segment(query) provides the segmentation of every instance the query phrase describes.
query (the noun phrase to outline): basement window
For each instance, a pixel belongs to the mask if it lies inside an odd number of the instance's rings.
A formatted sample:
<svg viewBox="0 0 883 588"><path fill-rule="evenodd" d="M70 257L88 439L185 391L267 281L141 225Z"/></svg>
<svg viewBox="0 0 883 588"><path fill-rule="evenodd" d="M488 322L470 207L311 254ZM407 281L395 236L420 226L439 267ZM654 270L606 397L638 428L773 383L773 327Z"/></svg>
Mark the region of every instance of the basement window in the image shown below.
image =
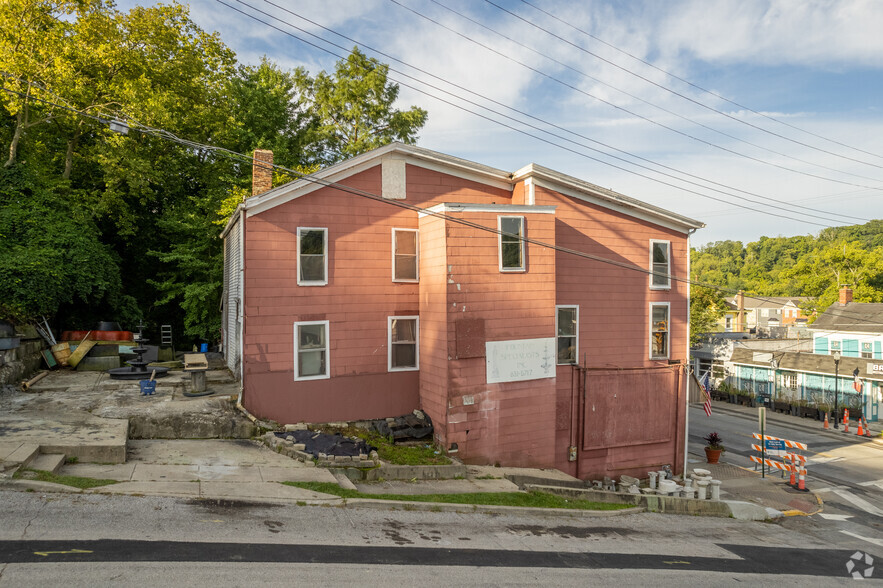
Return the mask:
<svg viewBox="0 0 883 588"><path fill-rule="evenodd" d="M650 306L650 359L669 359L669 337L670 333L669 310L669 303L652 303Z"/></svg>
<svg viewBox="0 0 883 588"><path fill-rule="evenodd" d="M524 217L500 216L498 220L498 228L501 233L499 237L499 254L500 272L524 272L526 268L524 252L525 221Z"/></svg>
<svg viewBox="0 0 883 588"><path fill-rule="evenodd" d="M298 272L297 283L301 286L322 286L328 283L327 277L328 261L328 239L327 228L297 227L297 258Z"/></svg>
<svg viewBox="0 0 883 588"><path fill-rule="evenodd" d="M326 379L330 377L328 347L329 321L298 322L294 323L295 340L294 377L295 381Z"/></svg>
<svg viewBox="0 0 883 588"><path fill-rule="evenodd" d="M394 316L388 318L388 371L414 371L419 369L419 316Z"/></svg>
<svg viewBox="0 0 883 588"><path fill-rule="evenodd" d="M419 282L418 258L418 231L414 229L403 229L393 228L392 233L392 250L393 282Z"/></svg>

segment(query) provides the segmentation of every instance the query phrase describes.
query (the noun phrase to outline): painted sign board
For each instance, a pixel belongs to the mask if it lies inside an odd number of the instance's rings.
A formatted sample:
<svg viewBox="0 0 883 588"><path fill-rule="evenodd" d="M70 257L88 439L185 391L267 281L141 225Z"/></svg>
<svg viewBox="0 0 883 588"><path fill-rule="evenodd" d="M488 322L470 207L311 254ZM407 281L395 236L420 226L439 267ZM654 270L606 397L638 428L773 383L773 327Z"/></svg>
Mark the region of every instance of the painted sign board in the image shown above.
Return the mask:
<svg viewBox="0 0 883 588"><path fill-rule="evenodd" d="M767 452L778 451L783 451L786 449L785 442L783 439L769 440L769 439L764 441L766 450Z"/></svg>
<svg viewBox="0 0 883 588"><path fill-rule="evenodd" d="M494 383L524 381L556 377L556 367L555 338L532 339L486 342L486 365L487 383Z"/></svg>

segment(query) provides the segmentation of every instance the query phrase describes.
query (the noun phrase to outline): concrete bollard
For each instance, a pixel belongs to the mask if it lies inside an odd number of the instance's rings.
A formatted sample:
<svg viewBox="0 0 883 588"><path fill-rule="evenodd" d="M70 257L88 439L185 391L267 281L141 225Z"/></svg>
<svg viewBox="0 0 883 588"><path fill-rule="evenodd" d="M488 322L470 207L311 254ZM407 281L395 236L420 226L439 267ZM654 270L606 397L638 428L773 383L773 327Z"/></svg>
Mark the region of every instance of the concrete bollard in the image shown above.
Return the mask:
<svg viewBox="0 0 883 588"><path fill-rule="evenodd" d="M657 490L657 481L658 473L655 471L650 471L652 472L648 472L649 480L649 488L653 490Z"/></svg>
<svg viewBox="0 0 883 588"><path fill-rule="evenodd" d="M720 501L720 492L721 480L710 480L711 488L711 500L716 501Z"/></svg>
<svg viewBox="0 0 883 588"><path fill-rule="evenodd" d="M701 480L697 482L698 486L698 500L705 500L707 493L707 486L709 485L709 481Z"/></svg>

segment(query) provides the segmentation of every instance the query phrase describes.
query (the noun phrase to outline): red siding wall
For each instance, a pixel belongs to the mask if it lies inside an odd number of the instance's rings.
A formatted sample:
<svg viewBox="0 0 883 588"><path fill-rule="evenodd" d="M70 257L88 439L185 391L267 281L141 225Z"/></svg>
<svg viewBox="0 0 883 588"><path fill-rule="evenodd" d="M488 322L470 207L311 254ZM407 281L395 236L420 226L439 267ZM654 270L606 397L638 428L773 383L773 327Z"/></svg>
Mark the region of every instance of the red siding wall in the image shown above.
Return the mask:
<svg viewBox="0 0 883 588"><path fill-rule="evenodd" d="M410 372L389 373L387 361L388 316L418 314L418 284L393 283L391 272L391 228L418 228L417 213L329 188L321 189L246 219L245 247L244 406L255 414L282 422L317 422L377 418L407 413L418 407L418 374ZM410 165L406 167L408 203L424 206L442 202L508 203L509 192ZM331 379L294 382L294 321L329 320ZM327 227L329 248L328 286L297 286L296 237L298 227ZM339 182L375 194L381 194L381 169L379 165Z"/></svg>
<svg viewBox="0 0 883 588"><path fill-rule="evenodd" d="M616 367L626 368L664 366L669 362L649 360L649 306L651 302L670 302L670 360L686 361L688 285L673 280L671 290L650 290L648 274L557 252L557 305L579 305L579 362L593 368ZM672 275L687 276L687 239L684 234L541 188L535 187L536 205L556 205L556 239L560 246L649 269L650 239L671 241ZM580 477L609 475L613 477L626 473L645 475L653 467L668 463L679 472L683 464L683 426L685 415L685 401L682 377L669 389L657 391L666 395L671 411L671 440L659 443L628 443L601 450L580 451L579 464L567 461L569 445L582 445L569 423L576 423L576 384L570 367L558 366L556 467ZM620 408L606 415L596 414L596 418L605 421L623 420L637 433L653 425L659 417L652 402L635 402L624 410ZM590 401L592 387L589 379L587 394ZM630 386L623 375L623 388Z"/></svg>
<svg viewBox="0 0 883 588"><path fill-rule="evenodd" d="M434 237L439 233L438 226L445 223L444 248L439 242L435 249L447 251L444 263L427 260L445 280L432 282L432 296L421 296L421 316L432 315L434 332L440 332L446 322L446 335L433 340L433 354L447 365L447 383L439 387L440 373L421 378L421 399L426 407L444 404L447 408L447 427L436 426L438 438L448 449L456 442L459 456L467 462L500 463L516 466L547 466L553 461L555 405L555 379L487 384L483 341L476 344L480 351L462 359L457 354L465 342L457 340L458 321L482 322L485 342L554 337L555 273L554 250L533 245L527 245L527 273L505 273L499 271L497 235L450 221L425 216L421 223L421 232ZM524 214L527 233L531 238L553 244L555 239L554 214ZM450 216L496 229L498 215L511 213L501 212L448 212ZM445 289L444 296L439 295L442 285ZM440 347L446 339L447 348Z"/></svg>
<svg viewBox="0 0 883 588"><path fill-rule="evenodd" d="M584 478L642 472L662 464L683 464L684 379L660 391L655 403L634 402L627 410L606 408L605 418L620 419L611 446L594 450L591 436L580 430L578 376L570 365L557 367L557 378L487 385L483 341L555 337L555 304L580 305L579 354L590 367L654 367L668 363L648 360L650 301L671 302L671 360L686 360L687 286L674 281L670 290L650 291L648 275L528 244L528 272L521 274L499 273L496 235L435 218L326 187L245 219L244 404L254 414L282 422L319 422L387 417L422 408L432 417L439 440L447 447L456 442L460 456L468 461L557 467ZM650 238L671 241L674 275L686 275L687 241L683 234L537 187L535 204L557 206L555 214L526 213L528 237L647 268ZM444 202L483 204L521 204L525 192L521 183L510 192L419 167L407 165L407 203L425 207ZM294 382L294 321L329 320L330 379ZM327 227L329 243L329 283L324 287L297 286L296 227ZM420 315L420 371L389 373L387 366L387 320L390 315ZM391 282L391 228L420 229L420 285ZM672 408L669 439L629 442L627 428L642 432L652 424L661 403ZM458 355L458 321L484 326L483 337L464 358ZM340 182L377 194L381 191L381 169L379 165ZM498 212L449 213L496 229ZM566 460L570 444L581 447L577 463Z"/></svg>

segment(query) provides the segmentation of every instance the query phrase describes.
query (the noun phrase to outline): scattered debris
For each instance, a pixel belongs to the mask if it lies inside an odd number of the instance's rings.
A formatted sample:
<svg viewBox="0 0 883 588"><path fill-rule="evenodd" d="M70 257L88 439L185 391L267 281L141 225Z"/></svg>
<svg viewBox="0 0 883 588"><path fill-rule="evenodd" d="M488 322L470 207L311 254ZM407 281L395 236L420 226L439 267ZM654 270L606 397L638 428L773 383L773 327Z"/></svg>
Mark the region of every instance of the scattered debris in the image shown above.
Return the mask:
<svg viewBox="0 0 883 588"><path fill-rule="evenodd" d="M278 432L274 434L279 438L288 440L296 444L303 444L302 450L320 460L320 455L328 456L355 457L362 455L368 455L377 448L367 444L364 440L345 437L339 434L331 434L305 430L298 430L287 432Z"/></svg>
<svg viewBox="0 0 883 588"><path fill-rule="evenodd" d="M420 410L414 410L413 413L398 417L393 417L371 421L371 428L382 436L388 438L392 438L394 442L400 442L432 438L433 428L430 417Z"/></svg>

